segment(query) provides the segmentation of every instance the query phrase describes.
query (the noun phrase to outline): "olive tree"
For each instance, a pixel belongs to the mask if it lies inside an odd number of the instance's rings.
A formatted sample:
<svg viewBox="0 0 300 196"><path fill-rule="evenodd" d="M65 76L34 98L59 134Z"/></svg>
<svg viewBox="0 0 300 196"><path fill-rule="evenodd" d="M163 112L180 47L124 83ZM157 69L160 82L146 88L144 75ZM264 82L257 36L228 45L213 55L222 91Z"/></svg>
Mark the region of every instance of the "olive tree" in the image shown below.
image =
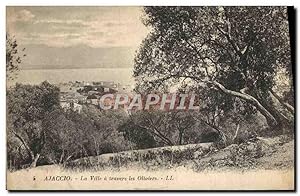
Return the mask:
<svg viewBox="0 0 300 196"><path fill-rule="evenodd" d="M254 112L258 111L265 117L268 124L273 130L292 129L294 118L294 107L287 102L285 102L276 90L277 81L276 76L279 70L286 70L285 79L292 85L289 31L287 11L286 7L144 7L145 15L143 19L144 24L149 27L151 31L141 45L135 60L134 74L137 84L136 91L148 91L154 89L161 89L185 81L189 81L195 86L203 86L206 91L216 90L228 98L226 104L233 105L236 98L242 100L247 107L252 108Z"/></svg>

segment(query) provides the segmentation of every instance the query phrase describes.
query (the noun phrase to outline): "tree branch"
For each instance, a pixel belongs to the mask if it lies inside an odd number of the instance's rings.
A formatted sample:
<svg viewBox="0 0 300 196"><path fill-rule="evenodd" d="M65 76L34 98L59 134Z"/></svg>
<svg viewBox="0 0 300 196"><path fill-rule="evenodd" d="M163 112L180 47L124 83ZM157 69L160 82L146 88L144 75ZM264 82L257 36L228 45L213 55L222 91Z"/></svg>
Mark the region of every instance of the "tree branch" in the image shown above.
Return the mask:
<svg viewBox="0 0 300 196"><path fill-rule="evenodd" d="M282 98L275 92L271 89L270 88L270 93L273 94L273 95L286 109L290 112L294 114L294 107L289 104L286 102L284 102Z"/></svg>
<svg viewBox="0 0 300 196"><path fill-rule="evenodd" d="M231 45L236 52L241 58L242 54L239 48L234 42L230 34L230 32L227 32L227 33L218 27L218 25L214 24L214 25L217 29L222 34L226 37L227 40Z"/></svg>
<svg viewBox="0 0 300 196"><path fill-rule="evenodd" d="M34 159L34 153L33 153L28 145L22 137L22 136L12 130L11 131L21 142L24 146L28 152L32 159L33 161Z"/></svg>

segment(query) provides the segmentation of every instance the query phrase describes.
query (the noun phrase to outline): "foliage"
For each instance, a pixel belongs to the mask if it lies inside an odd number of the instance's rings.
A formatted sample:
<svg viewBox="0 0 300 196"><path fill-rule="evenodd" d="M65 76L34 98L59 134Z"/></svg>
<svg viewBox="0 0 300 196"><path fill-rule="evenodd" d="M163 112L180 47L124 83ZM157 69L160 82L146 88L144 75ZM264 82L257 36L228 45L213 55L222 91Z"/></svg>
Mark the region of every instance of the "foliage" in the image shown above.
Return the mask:
<svg viewBox="0 0 300 196"><path fill-rule="evenodd" d="M85 106L81 114L71 110L64 111L59 104L59 89L47 82L44 82L39 85L27 85L17 84L9 89L7 93L7 106L8 124L7 128L8 134L8 151L8 166L12 169L16 169L29 166L34 167L41 164L64 164L69 161L78 158L89 156L96 156L101 154L121 151L130 149L131 147L124 138L117 130L118 125L122 122L126 114L120 111L101 111L93 106Z"/></svg>
<svg viewBox="0 0 300 196"><path fill-rule="evenodd" d="M49 133L47 133L43 126L43 122L47 117L49 113L57 107L59 107L59 89L52 85L47 82L44 82L39 85L33 85L35 86L28 85L16 84L16 86L12 88L7 91L7 101L8 129L9 135L13 137L18 140L20 144L19 149L22 145L25 148L31 159L31 163L35 166L36 162L40 155L45 145L46 138Z"/></svg>
<svg viewBox="0 0 300 196"><path fill-rule="evenodd" d="M130 142L134 143L137 149L141 149L152 148L157 146L157 143L154 137L148 132L146 128L142 127L135 123L133 119L128 119L128 120L124 122L121 126L118 127L119 132L123 133L126 140L130 141Z"/></svg>
<svg viewBox="0 0 300 196"><path fill-rule="evenodd" d="M140 111L130 115L128 119L118 128L119 131L124 133L125 138L135 144L137 148L145 148L161 146L167 146L180 145L192 143L199 143L201 136L202 132L211 131L209 128L205 130L205 124L202 128L196 117L197 112L187 111Z"/></svg>
<svg viewBox="0 0 300 196"><path fill-rule="evenodd" d="M234 109L237 99L241 100L245 109L251 115L258 111L264 116L271 127L281 128L285 123L288 127L293 124L293 107L282 102L280 103L287 109L283 112L269 100L274 99L275 75L280 67L289 70L291 66L290 57L290 50L287 11L285 7L145 7L144 24L152 30L143 42L135 59L134 76L137 83L136 92L148 92L154 90L162 90L182 83L185 88L187 83L191 88L197 90L199 94L206 96L209 101L207 109L226 112ZM291 75L287 74L288 80L292 81Z"/></svg>
<svg viewBox="0 0 300 196"><path fill-rule="evenodd" d="M13 80L15 75L18 70L19 72L19 66L21 62L21 58L26 56L24 53L25 48L23 48L20 52L18 45L18 44L15 38L10 36L9 34L6 34L6 76L8 80Z"/></svg>

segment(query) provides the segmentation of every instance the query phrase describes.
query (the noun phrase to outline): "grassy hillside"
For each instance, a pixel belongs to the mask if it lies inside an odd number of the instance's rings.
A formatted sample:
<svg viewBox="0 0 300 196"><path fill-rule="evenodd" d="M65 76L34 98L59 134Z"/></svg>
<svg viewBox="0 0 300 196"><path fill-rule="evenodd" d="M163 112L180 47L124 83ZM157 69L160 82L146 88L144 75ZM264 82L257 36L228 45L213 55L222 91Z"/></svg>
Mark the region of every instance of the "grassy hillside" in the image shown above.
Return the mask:
<svg viewBox="0 0 300 196"><path fill-rule="evenodd" d="M245 170L258 168L271 169L291 168L294 164L294 154L292 149L294 149L294 140L284 136L272 138L258 138L254 141L238 144L233 144L223 149L218 149L213 143L191 144L190 145L174 146L141 150L126 151L117 153L104 154L96 157L89 157L78 159L68 163L65 168L81 171L86 170L103 170L108 169L119 170L123 168L133 168L150 170L169 169L171 168L186 167L197 171L221 169L238 169Z"/></svg>
<svg viewBox="0 0 300 196"><path fill-rule="evenodd" d="M7 185L10 190L28 189L33 190L57 190L59 189L76 190L127 189L157 189L161 190L166 189L203 189L208 190L212 189L217 190L234 189L239 190L243 189L268 190L291 190L294 186L294 154L292 150L294 147L294 140L286 137L277 137L275 138L259 138L255 141L244 143L231 145L223 149L218 150L212 143L177 146L131 151L127 151L79 159L69 163L65 168L58 165L47 165L29 169L24 169L13 172L8 171L7 176ZM49 182L44 180L47 175L56 176L71 176L74 181L70 182L53 181ZM162 180L154 181L137 180L124 182L117 179L128 179L130 176L136 178L143 176L146 177L155 177ZM110 180L90 180L86 181L78 180L83 176L89 178L92 176L97 176L110 178ZM165 180L164 177L172 175L174 180ZM24 181L19 179L29 179ZM35 180L29 180L33 178L33 175Z"/></svg>

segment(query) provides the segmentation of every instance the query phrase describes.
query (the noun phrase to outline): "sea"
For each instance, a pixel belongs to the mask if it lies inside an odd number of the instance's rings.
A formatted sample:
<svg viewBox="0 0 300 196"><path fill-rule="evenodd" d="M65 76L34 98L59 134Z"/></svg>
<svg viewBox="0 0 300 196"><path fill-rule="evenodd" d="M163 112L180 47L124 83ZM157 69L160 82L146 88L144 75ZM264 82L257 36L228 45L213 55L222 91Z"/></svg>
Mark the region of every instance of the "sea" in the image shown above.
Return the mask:
<svg viewBox="0 0 300 196"><path fill-rule="evenodd" d="M77 81L93 82L94 81L108 81L118 83L125 85L134 85L134 80L132 76L133 74L133 68L81 68L79 69L25 69L19 71L15 80L13 80L12 84L8 82L9 86L16 83L29 84L39 84L45 80L53 84L66 83L70 81L74 82Z"/></svg>

